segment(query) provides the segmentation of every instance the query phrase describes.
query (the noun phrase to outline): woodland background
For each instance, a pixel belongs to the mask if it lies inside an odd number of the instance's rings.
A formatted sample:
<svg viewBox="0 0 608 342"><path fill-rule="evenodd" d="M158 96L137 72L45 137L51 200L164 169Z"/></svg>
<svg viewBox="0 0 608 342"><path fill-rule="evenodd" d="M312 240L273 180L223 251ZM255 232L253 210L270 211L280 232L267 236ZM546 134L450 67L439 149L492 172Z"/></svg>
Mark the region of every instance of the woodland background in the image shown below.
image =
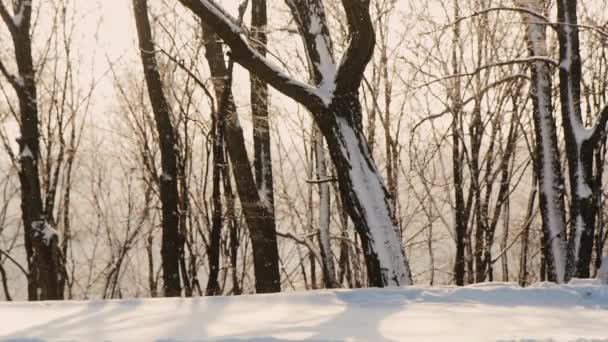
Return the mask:
<svg viewBox="0 0 608 342"><path fill-rule="evenodd" d="M166 134L159 135L150 98L142 65L132 2L113 1L84 4L77 0L1 0L10 15L31 6L32 84L36 86L40 151L37 159L42 207L49 226L42 229L56 245L60 268L55 296L28 287L33 261L27 257L20 182L24 156L22 102L9 75L21 73L10 25L0 25L0 59L4 75L0 79L0 263L1 297L7 300L148 297L168 295L232 295L257 292L250 234L234 179L248 173L257 180L259 201L273 204L281 291L336 287L361 287L369 284L362 242L346 212L338 187L336 167L332 165L319 131L305 108L270 87L269 104L259 104L249 91L258 82L236 63L230 80L244 141L248 172L241 172L228 157L232 136L220 126L225 83L210 71L210 51L220 52L231 72L230 49L201 29L201 20L176 0L148 1L147 8L155 52L142 55L155 57L172 126L176 178L161 172L161 151ZM563 116L559 75L561 69L559 33L574 26L580 39L580 112L582 122L590 128L600 119L600 132L608 82L606 1L600 0L564 1L578 5L575 26L534 22L541 16L560 23L556 1L371 0L369 14L375 30L376 46L359 88L364 133L394 207L395 220L414 284L466 284L488 281L514 281L524 285L552 278L548 242L543 236L539 180L542 168L535 131L533 73L546 68L554 83L549 83L550 116L555 120L558 164L564 180L566 226L571 227L575 219L573 178L569 177L567 116ZM309 62L288 3L268 2L268 23L250 32L268 34L267 57L293 78L309 80ZM608 239L603 188L606 140L603 133L593 145L583 146L591 154L590 201L593 212L591 244L580 245L589 252L588 273L575 276L594 277ZM162 266L163 214L160 191L164 179L174 179L179 195L173 215L179 226L178 291L168 292ZM323 1L325 16L336 57L348 48L349 24L341 1ZM529 26L543 26L546 54L531 55ZM265 3L253 0L243 11L242 22L253 27L251 9ZM265 139L271 158L254 149L255 139ZM222 1L227 10L237 18L240 2ZM267 121L255 116L261 106L268 106ZM328 227L329 249L323 247L322 227ZM259 188L269 176L274 190Z"/></svg>

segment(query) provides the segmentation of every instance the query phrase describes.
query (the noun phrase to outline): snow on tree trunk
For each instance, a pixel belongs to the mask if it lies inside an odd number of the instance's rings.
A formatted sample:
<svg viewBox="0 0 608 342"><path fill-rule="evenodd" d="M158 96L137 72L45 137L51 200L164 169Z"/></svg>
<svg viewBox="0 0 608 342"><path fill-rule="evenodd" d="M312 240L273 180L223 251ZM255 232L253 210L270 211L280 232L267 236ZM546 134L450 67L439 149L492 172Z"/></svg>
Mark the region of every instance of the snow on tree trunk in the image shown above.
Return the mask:
<svg viewBox="0 0 608 342"><path fill-rule="evenodd" d="M370 286L394 286L411 284L411 277L408 264L400 244L398 228L392 220L394 213L390 201L390 196L385 185L369 152L369 147L362 130L360 121L361 107L355 93L342 96L335 96L326 114L321 116L319 126L325 137L336 169L340 191L343 201L363 244Z"/></svg>
<svg viewBox="0 0 608 342"><path fill-rule="evenodd" d="M597 205L593 198L599 194L593 194L593 152L595 145L592 136L592 130L585 127L582 118L580 103L581 99L580 83L581 79L581 64L577 20L577 0L558 0L557 5L558 13L558 26L559 52L560 60L559 69L561 110L569 174L571 195L570 206L570 232L568 250L567 278L573 276L584 278L589 277L589 267L591 259Z"/></svg>
<svg viewBox="0 0 608 342"><path fill-rule="evenodd" d="M394 210L391 205L389 194L369 152L369 146L361 130L361 104L358 97L358 90L361 85L365 68L371 59L375 44L374 30L369 11L369 1L342 1L346 16L349 39L348 44L337 69L331 57L329 29L324 23L324 12L321 1L290 0L288 4L292 10L304 42L309 63L314 65L319 82L313 86L293 79L256 51L245 38L245 33L234 19L213 0L179 0L188 8L215 31L231 49L231 55L234 60L262 80L307 108L311 112L325 139L338 176L338 181L344 204L363 242L370 286L403 285L412 283L409 268L402 250L397 228L393 221ZM230 142L230 119L228 119L226 135ZM304 19L309 25L301 25ZM303 10L294 11L295 7Z"/></svg>
<svg viewBox="0 0 608 342"><path fill-rule="evenodd" d="M534 61L532 65L532 86L533 112L536 140L536 164L538 168L540 205L548 275L549 281L564 282L566 274L566 239L563 178L561 172L555 122L552 112L551 94L552 88L551 68L546 61ZM527 14L523 16L527 26L527 39L531 57L547 57L546 36L546 23L537 17ZM530 1L528 5L530 9L539 13L543 13L543 7L540 1L534 2Z"/></svg>

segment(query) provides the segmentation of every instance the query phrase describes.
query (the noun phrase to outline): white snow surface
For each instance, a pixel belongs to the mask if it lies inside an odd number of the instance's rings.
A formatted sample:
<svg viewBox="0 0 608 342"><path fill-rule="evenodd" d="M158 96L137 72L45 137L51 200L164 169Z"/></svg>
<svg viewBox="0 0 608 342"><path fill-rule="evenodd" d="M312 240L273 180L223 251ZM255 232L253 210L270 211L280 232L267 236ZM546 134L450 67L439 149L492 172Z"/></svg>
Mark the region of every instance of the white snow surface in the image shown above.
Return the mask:
<svg viewBox="0 0 608 342"><path fill-rule="evenodd" d="M608 287L594 280L577 280L568 285L542 283L526 288L521 288L511 283L487 283L464 287L398 287L381 289L331 290L229 297L142 299L51 302L10 302L0 304L0 340L17 342L26 341L238 341L518 341L608 341Z"/></svg>

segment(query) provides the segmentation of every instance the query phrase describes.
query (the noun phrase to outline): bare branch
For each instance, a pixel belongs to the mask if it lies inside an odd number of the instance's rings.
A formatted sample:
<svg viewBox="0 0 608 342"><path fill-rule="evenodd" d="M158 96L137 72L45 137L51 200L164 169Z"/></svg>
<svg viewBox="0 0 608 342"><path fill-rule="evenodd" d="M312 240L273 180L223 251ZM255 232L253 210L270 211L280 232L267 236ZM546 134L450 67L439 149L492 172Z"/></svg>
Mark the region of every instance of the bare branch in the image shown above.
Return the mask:
<svg viewBox="0 0 608 342"><path fill-rule="evenodd" d="M7 26L12 35L14 35L17 31L17 27L14 22L12 16L8 11L5 5L4 4L3 0L0 0L0 16Z"/></svg>
<svg viewBox="0 0 608 342"><path fill-rule="evenodd" d="M320 112L325 106L316 88L304 83L298 81L287 75L267 59L262 56L254 49L249 44L245 36L247 32L235 23L233 19L227 15L215 1L211 0L179 0L182 4L188 8L202 20L205 24L210 26L224 41L231 49L231 54L233 59L242 66L251 72L256 74L261 80L315 112Z"/></svg>
<svg viewBox="0 0 608 342"><path fill-rule="evenodd" d="M588 141L595 147L599 142L601 137L605 135L607 131L608 117L608 105L606 104L599 114L599 117L595 125L591 130Z"/></svg>
<svg viewBox="0 0 608 342"><path fill-rule="evenodd" d="M341 0L345 10L348 24L350 42L341 60L336 79L336 93L342 93L356 91L360 85L366 67L372 56L375 44L375 35L369 11L369 0Z"/></svg>
<svg viewBox="0 0 608 342"><path fill-rule="evenodd" d="M23 273L26 277L29 277L29 273L25 270L25 268L18 263L15 259L10 256L10 254L0 249L0 254L5 255L5 257L18 267Z"/></svg>

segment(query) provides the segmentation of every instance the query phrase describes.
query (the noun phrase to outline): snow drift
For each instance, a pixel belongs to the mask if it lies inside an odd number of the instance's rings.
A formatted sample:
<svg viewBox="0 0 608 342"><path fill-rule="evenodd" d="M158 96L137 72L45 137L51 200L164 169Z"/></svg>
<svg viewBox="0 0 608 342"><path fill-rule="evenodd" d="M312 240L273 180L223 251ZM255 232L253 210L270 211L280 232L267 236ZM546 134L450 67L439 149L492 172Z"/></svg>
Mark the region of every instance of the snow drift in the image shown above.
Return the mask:
<svg viewBox="0 0 608 342"><path fill-rule="evenodd" d="M509 283L487 283L464 287L426 287L416 286L400 288L344 290L331 290L231 297L181 298L74 301L70 302L0 303L0 341L155 341L162 342L185 341L434 341L608 341L608 287L591 280L575 280L566 286L542 283L525 288Z"/></svg>

